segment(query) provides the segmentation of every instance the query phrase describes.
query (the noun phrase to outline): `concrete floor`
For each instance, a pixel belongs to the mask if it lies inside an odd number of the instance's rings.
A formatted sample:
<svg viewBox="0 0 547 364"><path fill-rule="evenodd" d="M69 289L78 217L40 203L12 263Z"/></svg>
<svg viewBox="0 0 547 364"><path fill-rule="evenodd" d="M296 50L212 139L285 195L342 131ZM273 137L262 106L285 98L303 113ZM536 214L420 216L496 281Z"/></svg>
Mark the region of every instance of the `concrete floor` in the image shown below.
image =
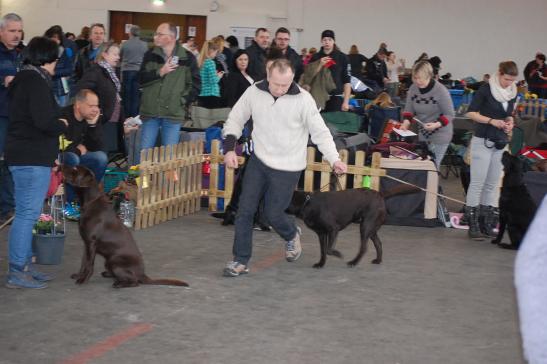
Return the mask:
<svg viewBox="0 0 547 364"><path fill-rule="evenodd" d="M0 363L369 363L373 364L452 363L523 363L513 282L514 252L496 248L489 243L468 241L463 230L385 226L379 232L384 244L384 261L380 266L369 264L375 252L371 248L359 266L347 269L344 261L329 256L325 269L316 270L311 267L319 258L318 238L304 227L302 259L294 263L284 261L282 243L275 233L256 232L251 274L237 278L222 278L222 268L231 255L233 227L225 227L203 212L135 233L150 276L179 278L189 281L191 288L153 286L116 290L111 287L111 280L100 277L103 259L97 258L95 275L87 285L77 287L68 276L79 268L82 245L75 223L70 223L63 265L42 267L57 276L48 289L36 291L0 289ZM340 234L338 246L347 261L357 253L358 229L354 224ZM0 282L5 280L7 232L0 233Z"/></svg>

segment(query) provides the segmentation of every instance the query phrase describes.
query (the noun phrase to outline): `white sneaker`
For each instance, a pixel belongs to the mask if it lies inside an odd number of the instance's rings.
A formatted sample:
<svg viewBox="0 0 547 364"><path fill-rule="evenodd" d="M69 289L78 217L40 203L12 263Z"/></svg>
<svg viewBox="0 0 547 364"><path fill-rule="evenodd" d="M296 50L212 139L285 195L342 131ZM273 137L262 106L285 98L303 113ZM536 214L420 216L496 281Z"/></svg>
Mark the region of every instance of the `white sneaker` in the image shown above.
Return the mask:
<svg viewBox="0 0 547 364"><path fill-rule="evenodd" d="M288 262L292 262L298 260L300 257L302 253L302 248L301 244L300 237L302 233L300 227L297 226L297 231L295 236L293 239L286 242L286 249L285 253L286 259Z"/></svg>

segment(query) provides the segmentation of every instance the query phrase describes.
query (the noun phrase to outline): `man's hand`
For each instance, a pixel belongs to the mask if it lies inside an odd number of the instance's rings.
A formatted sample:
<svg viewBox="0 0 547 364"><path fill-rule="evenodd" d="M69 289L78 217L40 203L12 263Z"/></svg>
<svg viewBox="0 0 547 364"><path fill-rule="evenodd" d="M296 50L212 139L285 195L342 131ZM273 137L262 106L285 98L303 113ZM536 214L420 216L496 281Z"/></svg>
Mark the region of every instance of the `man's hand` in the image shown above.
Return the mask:
<svg viewBox="0 0 547 364"><path fill-rule="evenodd" d="M82 144L78 144L76 148L80 151L80 155L85 155L87 152L87 148Z"/></svg>
<svg viewBox="0 0 547 364"><path fill-rule="evenodd" d="M97 113L92 119L88 120L86 118L86 122L91 125L95 125L97 122L100 116L100 112L97 112Z"/></svg>
<svg viewBox="0 0 547 364"><path fill-rule="evenodd" d="M233 151L228 151L224 156L224 163L227 168L237 168L238 166L238 159L237 154Z"/></svg>
<svg viewBox="0 0 547 364"><path fill-rule="evenodd" d="M167 62L161 67L159 71L159 75L162 77L178 68L178 64L172 64L171 62L171 58L173 57L169 57L167 60Z"/></svg>
<svg viewBox="0 0 547 364"><path fill-rule="evenodd" d="M349 111L349 103L348 101L344 101L342 104L341 109L341 111Z"/></svg>
<svg viewBox="0 0 547 364"><path fill-rule="evenodd" d="M339 160L333 163L333 170L336 175L341 175L347 173L347 165L343 162Z"/></svg>
<svg viewBox="0 0 547 364"><path fill-rule="evenodd" d="M7 87L8 87L11 82L14 78L14 76L10 76L12 75L9 76L5 76L4 81L4 86Z"/></svg>

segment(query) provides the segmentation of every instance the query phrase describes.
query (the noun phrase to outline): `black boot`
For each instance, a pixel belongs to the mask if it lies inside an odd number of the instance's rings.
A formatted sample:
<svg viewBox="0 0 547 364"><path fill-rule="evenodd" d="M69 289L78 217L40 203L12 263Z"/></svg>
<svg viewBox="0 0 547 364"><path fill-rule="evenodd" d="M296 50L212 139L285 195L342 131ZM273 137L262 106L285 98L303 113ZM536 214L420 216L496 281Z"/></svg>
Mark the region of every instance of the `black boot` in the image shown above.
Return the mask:
<svg viewBox="0 0 547 364"><path fill-rule="evenodd" d="M481 230L486 237L493 238L497 237L497 232L493 231L498 228L499 218L499 209L491 206L485 206L484 224L481 228Z"/></svg>
<svg viewBox="0 0 547 364"><path fill-rule="evenodd" d="M468 235L470 239L480 241L484 240L484 237L480 230L479 221L478 207L474 207L466 206L465 211L466 218L469 226Z"/></svg>

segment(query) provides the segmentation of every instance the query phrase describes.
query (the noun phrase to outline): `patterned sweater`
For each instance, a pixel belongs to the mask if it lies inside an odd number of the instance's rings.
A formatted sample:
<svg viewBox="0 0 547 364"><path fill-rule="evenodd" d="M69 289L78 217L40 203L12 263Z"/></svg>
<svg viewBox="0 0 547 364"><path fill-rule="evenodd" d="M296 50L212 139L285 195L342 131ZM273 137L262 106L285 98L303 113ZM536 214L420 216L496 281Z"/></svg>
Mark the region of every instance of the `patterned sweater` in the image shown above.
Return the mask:
<svg viewBox="0 0 547 364"><path fill-rule="evenodd" d="M436 81L432 81L430 85L424 89L419 89L414 83L410 88L408 92L403 117L414 123L413 116L424 123L440 121L443 126L430 132L424 129L418 123L419 135L419 140L431 142L435 144L446 144L450 143L453 133L453 128L452 121L455 115L453 104L449 93L445 86Z"/></svg>
<svg viewBox="0 0 547 364"><path fill-rule="evenodd" d="M217 74L215 62L211 59L206 59L203 64L200 70L201 84L201 90L199 96L213 96L220 97L220 92L219 83L220 79Z"/></svg>

